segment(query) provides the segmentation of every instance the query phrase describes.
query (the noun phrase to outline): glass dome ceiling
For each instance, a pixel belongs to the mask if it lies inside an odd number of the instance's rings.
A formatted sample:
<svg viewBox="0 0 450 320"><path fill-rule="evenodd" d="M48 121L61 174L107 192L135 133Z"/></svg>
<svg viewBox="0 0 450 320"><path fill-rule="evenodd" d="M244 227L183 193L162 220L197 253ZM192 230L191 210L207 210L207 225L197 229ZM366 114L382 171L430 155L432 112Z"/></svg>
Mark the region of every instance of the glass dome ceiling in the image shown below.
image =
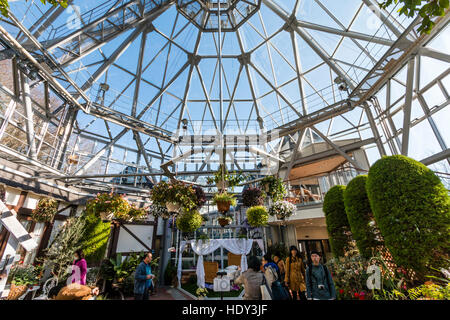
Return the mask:
<svg viewBox="0 0 450 320"><path fill-rule="evenodd" d="M395 44L402 54L404 49L420 37L415 31L409 29L413 19L397 15L397 8L393 7L388 11L380 10L374 0L313 0L309 1L283 0L219 0L221 9L222 98L219 87L219 40L217 18L218 1L177 1L129 0L81 1L74 0L66 10L42 5L39 1L11 1L11 12L39 43L35 43L13 23L3 25L35 57L50 68L52 73L88 112L77 111L74 140L84 136L97 136L103 140L91 151L107 150L113 145L128 146L147 154L147 162L142 158L132 161L155 169L192 148L181 143L180 136L217 135L260 135L264 133L286 132L275 138L270 138L264 151L284 161L288 160L295 142L302 137L302 144L320 141L329 142L340 137L347 139L364 138L359 129L368 131L368 120L359 104L367 91L378 78L371 77L371 72ZM302 119L336 108L345 108L318 121L306 132L288 127ZM206 152L201 158L187 157L193 162L205 162ZM255 156L253 165L260 163ZM210 161L219 155L211 154Z"/></svg>

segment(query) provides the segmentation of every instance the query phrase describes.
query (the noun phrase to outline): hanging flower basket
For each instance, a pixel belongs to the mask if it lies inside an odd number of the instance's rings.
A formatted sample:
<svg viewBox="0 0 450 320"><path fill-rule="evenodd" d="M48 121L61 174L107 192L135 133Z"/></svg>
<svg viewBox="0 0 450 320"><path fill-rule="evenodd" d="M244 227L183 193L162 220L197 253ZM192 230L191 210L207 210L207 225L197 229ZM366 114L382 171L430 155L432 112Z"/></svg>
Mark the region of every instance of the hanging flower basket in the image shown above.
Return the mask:
<svg viewBox="0 0 450 320"><path fill-rule="evenodd" d="M227 212L231 209L230 208L231 205L235 206L236 204L236 200L232 194L228 194L227 192L224 192L216 194L215 195L213 199L213 204L216 204L219 212Z"/></svg>
<svg viewBox="0 0 450 320"><path fill-rule="evenodd" d="M276 214L277 219L282 220L286 219L284 218L286 217L282 214Z"/></svg>
<svg viewBox="0 0 450 320"><path fill-rule="evenodd" d="M217 188L220 190L222 190L227 189L229 184L228 181L218 181L216 184Z"/></svg>
<svg viewBox="0 0 450 320"><path fill-rule="evenodd" d="M278 220L283 220L288 217L289 217L294 213L295 209L295 205L287 201L281 200L283 201L278 201L273 204L269 209L269 214L272 216L276 216Z"/></svg>
<svg viewBox="0 0 450 320"><path fill-rule="evenodd" d="M41 199L40 199L37 206L32 212L32 217L33 221L38 222L51 222L56 214L57 212L58 204L56 200L49 198L43 198Z"/></svg>
<svg viewBox="0 0 450 320"><path fill-rule="evenodd" d="M217 208L219 212L228 212L230 208L231 204L230 202L225 201L221 201L216 203L217 204Z"/></svg>
<svg viewBox="0 0 450 320"><path fill-rule="evenodd" d="M171 202L167 202L166 205L167 210L170 214L172 212L176 213L180 213L179 212L181 208L181 205L177 203Z"/></svg>

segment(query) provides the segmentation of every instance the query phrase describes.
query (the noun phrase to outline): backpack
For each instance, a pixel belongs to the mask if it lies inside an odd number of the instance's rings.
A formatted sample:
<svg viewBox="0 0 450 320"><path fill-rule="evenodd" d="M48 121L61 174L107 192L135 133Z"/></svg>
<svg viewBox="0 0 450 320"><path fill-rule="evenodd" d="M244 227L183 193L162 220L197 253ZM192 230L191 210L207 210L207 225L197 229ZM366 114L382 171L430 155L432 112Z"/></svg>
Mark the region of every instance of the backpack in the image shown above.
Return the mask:
<svg viewBox="0 0 450 320"><path fill-rule="evenodd" d="M290 296L286 289L282 286L279 280L279 279L278 275L276 279L272 284L272 286L271 288L273 300L289 300L290 298ZM269 268L273 274L275 272L270 266Z"/></svg>

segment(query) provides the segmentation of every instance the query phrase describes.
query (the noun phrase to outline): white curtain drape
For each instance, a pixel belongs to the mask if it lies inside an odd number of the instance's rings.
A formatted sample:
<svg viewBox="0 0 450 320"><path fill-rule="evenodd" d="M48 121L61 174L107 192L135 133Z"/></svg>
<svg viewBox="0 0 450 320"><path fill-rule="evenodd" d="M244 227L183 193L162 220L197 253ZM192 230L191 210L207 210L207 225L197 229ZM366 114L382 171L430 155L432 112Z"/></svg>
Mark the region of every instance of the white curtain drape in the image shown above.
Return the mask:
<svg viewBox="0 0 450 320"><path fill-rule="evenodd" d="M179 258L177 271L178 281L181 282L182 264L182 253L187 244L190 243L193 250L198 256L196 271L197 277L197 285L203 289L205 286L205 274L203 260L203 255L207 255L222 247L234 254L241 255L241 272L246 271L248 267L247 260L247 256L250 252L254 241L259 245L264 254L264 242L260 239L211 239L209 240L197 240L181 241L179 249Z"/></svg>

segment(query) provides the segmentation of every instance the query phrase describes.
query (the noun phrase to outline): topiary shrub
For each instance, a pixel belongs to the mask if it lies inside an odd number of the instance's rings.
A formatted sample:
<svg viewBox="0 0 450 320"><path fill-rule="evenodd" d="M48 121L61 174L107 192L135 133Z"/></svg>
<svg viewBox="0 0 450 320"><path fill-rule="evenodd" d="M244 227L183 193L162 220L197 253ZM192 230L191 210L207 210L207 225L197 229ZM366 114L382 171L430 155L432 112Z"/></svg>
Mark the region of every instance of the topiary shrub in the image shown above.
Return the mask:
<svg viewBox="0 0 450 320"><path fill-rule="evenodd" d="M180 231L190 233L188 232L193 232L198 229L201 225L203 221L203 219L201 215L198 211L189 211L183 213L178 217L176 221L176 225L177 227Z"/></svg>
<svg viewBox="0 0 450 320"><path fill-rule="evenodd" d="M264 226L267 224L268 220L268 215L269 217L267 210L264 206L253 206L247 210L246 214L248 222L251 226L256 227Z"/></svg>
<svg viewBox="0 0 450 320"><path fill-rule="evenodd" d="M399 265L416 271L420 277L426 271L427 264L436 267L444 261L442 254L450 252L450 199L447 191L440 180L431 170L421 163L405 156L396 155L384 157L374 163L370 169L366 186L369 200L375 218L385 242L395 261Z"/></svg>
<svg viewBox="0 0 450 320"><path fill-rule="evenodd" d="M85 221L85 230L83 234L81 241L81 245L88 265L97 265L103 260L107 246L108 241L110 234L110 222L103 222L102 219L94 214L90 214L85 212L83 216Z"/></svg>
<svg viewBox="0 0 450 320"><path fill-rule="evenodd" d="M327 192L324 199L323 210L325 214L328 234L332 252L336 258L344 256L345 251L347 251L351 244L351 234L350 227L345 209L343 195L346 187L341 185L336 185Z"/></svg>
<svg viewBox="0 0 450 320"><path fill-rule="evenodd" d="M350 225L353 239L355 240L361 256L368 259L373 256L374 249L381 244L381 242L376 232L375 223L366 190L367 175L359 175L351 180L346 187L343 195L344 199L345 208L347 215L348 221Z"/></svg>

